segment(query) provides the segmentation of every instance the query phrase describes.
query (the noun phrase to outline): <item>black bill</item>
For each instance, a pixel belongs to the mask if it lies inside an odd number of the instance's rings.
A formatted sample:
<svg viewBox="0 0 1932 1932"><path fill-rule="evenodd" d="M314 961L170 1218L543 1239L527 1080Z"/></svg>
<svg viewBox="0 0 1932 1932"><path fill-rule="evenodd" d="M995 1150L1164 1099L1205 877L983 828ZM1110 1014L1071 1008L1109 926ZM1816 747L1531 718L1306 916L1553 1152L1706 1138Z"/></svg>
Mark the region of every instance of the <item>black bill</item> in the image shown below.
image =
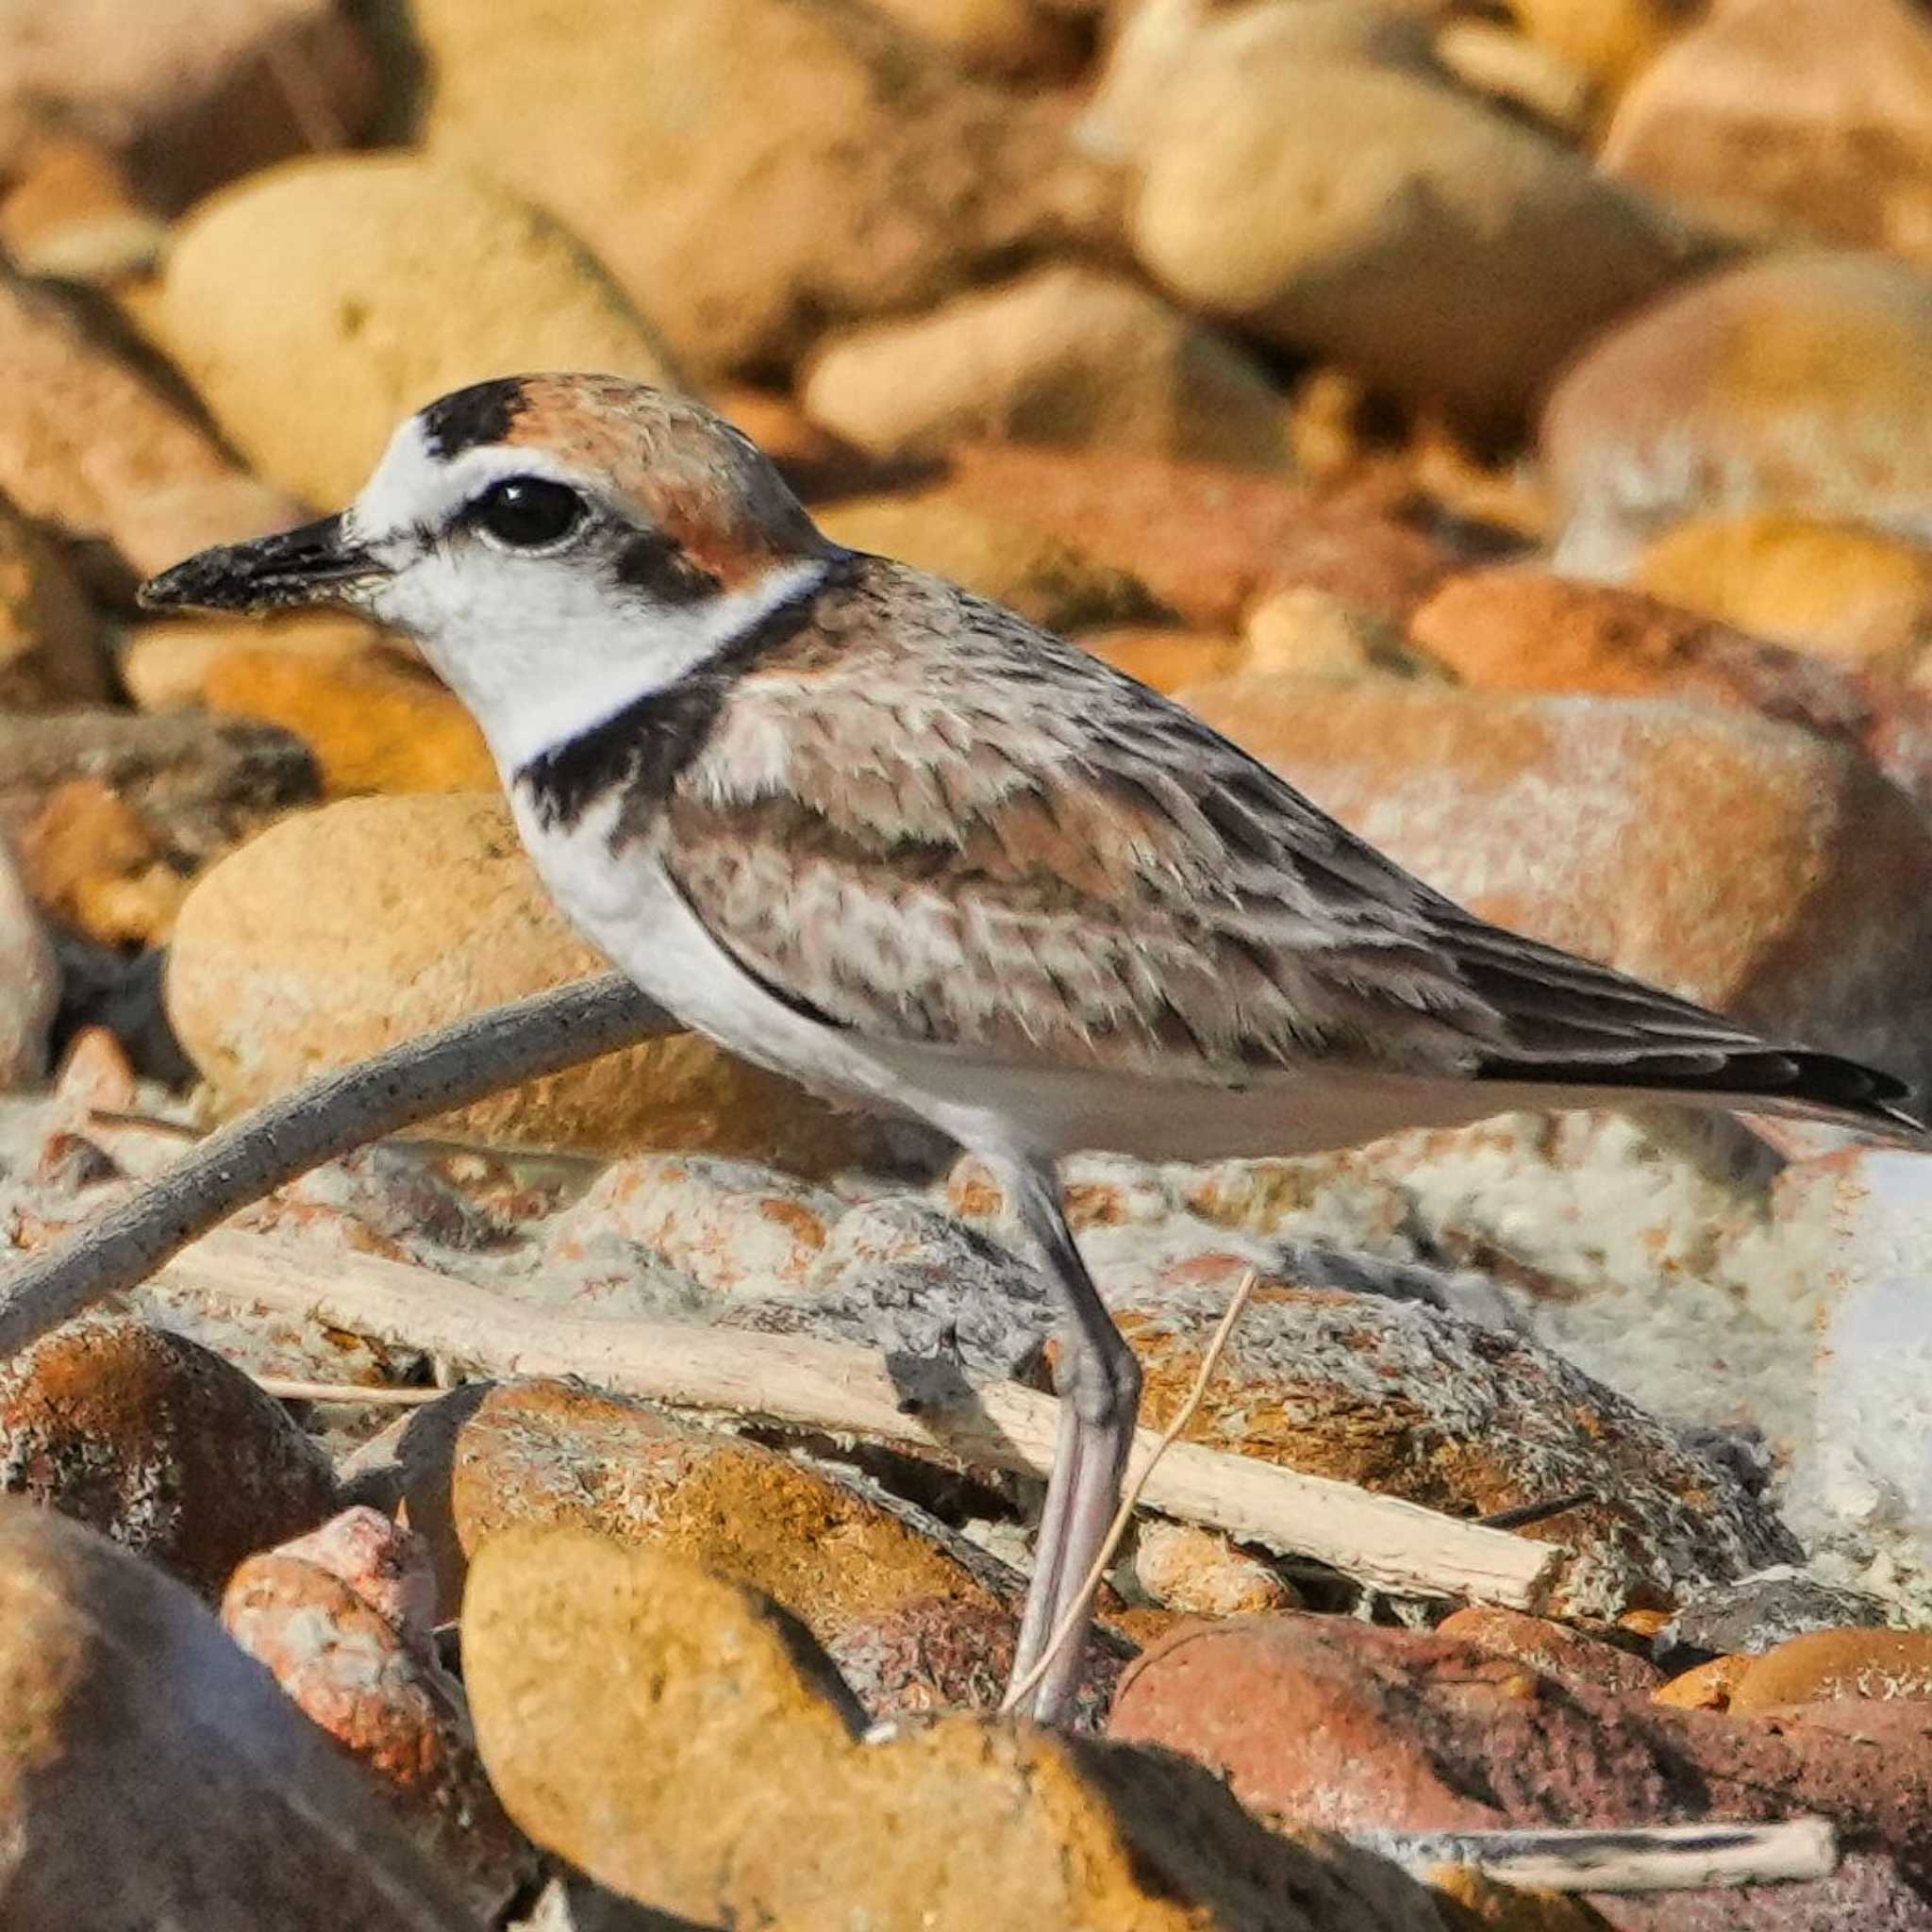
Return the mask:
<svg viewBox="0 0 1932 1932"><path fill-rule="evenodd" d="M341 517L333 515L270 537L200 552L141 586L140 604L150 609L199 609L264 612L344 597L350 587L380 575L383 567L370 552L347 541Z"/></svg>

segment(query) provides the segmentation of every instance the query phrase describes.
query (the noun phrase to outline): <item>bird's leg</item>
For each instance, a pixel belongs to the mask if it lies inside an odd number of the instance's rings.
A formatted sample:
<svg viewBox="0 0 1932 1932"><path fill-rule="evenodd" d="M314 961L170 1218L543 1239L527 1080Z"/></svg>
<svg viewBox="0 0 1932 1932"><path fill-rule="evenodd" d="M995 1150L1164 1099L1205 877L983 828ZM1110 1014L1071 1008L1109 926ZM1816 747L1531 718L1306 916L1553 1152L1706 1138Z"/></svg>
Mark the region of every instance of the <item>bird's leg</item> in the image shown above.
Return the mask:
<svg viewBox="0 0 1932 1932"><path fill-rule="evenodd" d="M1058 1175L1050 1161L1008 1162L1004 1170L1011 1197L1024 1223L1041 1244L1059 1302L1059 1352L1055 1377L1061 1406L1055 1457L1036 1543L1036 1560L1017 1645L1012 1682L1030 1673L1079 1594L1114 1516L1138 1414L1141 1382L1141 1370L1086 1271L1063 1211ZM1090 1617L1083 1615L1022 1707L1041 1722L1051 1722L1064 1709L1079 1672Z"/></svg>

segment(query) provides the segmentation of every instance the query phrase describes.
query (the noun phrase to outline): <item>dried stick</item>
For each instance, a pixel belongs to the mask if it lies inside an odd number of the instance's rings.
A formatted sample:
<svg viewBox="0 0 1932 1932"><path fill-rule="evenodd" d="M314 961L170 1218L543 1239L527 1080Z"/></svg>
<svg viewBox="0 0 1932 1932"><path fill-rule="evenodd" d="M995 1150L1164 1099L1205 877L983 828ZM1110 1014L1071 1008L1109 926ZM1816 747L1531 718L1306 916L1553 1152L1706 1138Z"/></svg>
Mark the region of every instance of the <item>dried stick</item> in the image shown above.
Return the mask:
<svg viewBox="0 0 1932 1932"><path fill-rule="evenodd" d="M257 1375L252 1378L263 1391L277 1400L347 1406L407 1407L427 1406L451 1392L447 1388L428 1386L343 1384L270 1375Z"/></svg>
<svg viewBox="0 0 1932 1932"><path fill-rule="evenodd" d="M1626 1893L1712 1889L1824 1878L1838 1868L1838 1845L1830 1820L1805 1817L1766 1824L1708 1823L1644 1827L1351 1834L1352 1841L1423 1876L1445 1866L1468 1865L1510 1884L1570 1892Z"/></svg>
<svg viewBox="0 0 1932 1932"><path fill-rule="evenodd" d="M1058 1655L1088 1620L1090 1603L1111 1562L1157 1464L1174 1444L1197 1410L1239 1318L1258 1281L1256 1272L1249 1268L1241 1279L1213 1334L1184 1401L1155 1441L1153 1448L1124 1485L1115 1514L1077 1592L1052 1631L1041 1656L1024 1676L1008 1687L999 1707L1003 1713L1018 1708L1044 1678Z"/></svg>
<svg viewBox="0 0 1932 1932"><path fill-rule="evenodd" d="M514 1301L413 1264L361 1255L311 1254L275 1238L225 1230L201 1239L160 1271L161 1284L230 1305L312 1319L396 1346L419 1349L493 1375L577 1375L600 1387L696 1409L722 1410L941 1452L969 1464L1044 1476L1051 1466L1058 1409L1054 1398L1008 1382L936 1391L910 1401L871 1350L816 1341L655 1321L576 1317ZM1362 1580L1417 1597L1463 1597L1536 1609L1560 1551L1552 1545L1443 1516L1407 1502L1192 1443L1175 1443L1147 1477L1143 1499L1152 1508L1280 1550L1307 1554ZM1151 1457L1158 1438L1140 1431L1133 1454Z"/></svg>
<svg viewBox="0 0 1932 1932"><path fill-rule="evenodd" d="M0 1359L104 1298L135 1288L188 1241L283 1183L374 1139L508 1088L672 1029L675 1024L625 976L613 973L475 1015L299 1088L208 1137L160 1176L76 1231L68 1241L0 1276Z"/></svg>

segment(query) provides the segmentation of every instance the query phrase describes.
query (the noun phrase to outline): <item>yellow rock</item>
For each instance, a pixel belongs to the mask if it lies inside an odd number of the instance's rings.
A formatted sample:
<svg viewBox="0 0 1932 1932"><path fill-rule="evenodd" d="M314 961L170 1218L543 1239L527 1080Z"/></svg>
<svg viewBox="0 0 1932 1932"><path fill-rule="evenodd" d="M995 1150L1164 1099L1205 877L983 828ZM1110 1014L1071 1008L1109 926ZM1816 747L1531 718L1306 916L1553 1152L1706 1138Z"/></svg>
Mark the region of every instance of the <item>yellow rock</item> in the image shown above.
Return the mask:
<svg viewBox="0 0 1932 1932"><path fill-rule="evenodd" d="M1619 93L1689 25L1692 10L1677 0L1508 0L1508 6L1525 35L1591 78L1609 96Z"/></svg>
<svg viewBox="0 0 1932 1932"><path fill-rule="evenodd" d="M472 1566L463 1616L466 1674L480 1750L504 1805L533 1838L627 1896L704 1924L765 1924L792 1932L847 1932L858 1925L966 1932L1013 1925L1052 1932L1441 1932L1429 1895L1393 1868L1322 1836L1276 1837L1244 1813L1212 1774L1174 1757L956 1714L883 1743L859 1743L860 1712L800 1626L770 1601L655 1553L627 1549L585 1531L522 1528L485 1543Z"/></svg>
<svg viewBox="0 0 1932 1932"><path fill-rule="evenodd" d="M287 818L208 872L183 906L168 960L167 1004L181 1042L227 1108L245 1108L310 1077L475 1012L608 969L553 906L523 854L500 794L425 794L353 799ZM619 1152L654 1148L716 1151L820 1173L854 1163L879 1144L860 1117L836 1114L788 1083L735 1060L693 1035L666 1036L492 1097L444 1119L433 1130L494 1142Z"/></svg>
<svg viewBox="0 0 1932 1932"><path fill-rule="evenodd" d="M1243 674L1344 681L1378 675L1453 681L1453 674L1408 640L1400 628L1385 618L1312 586L1292 586L1268 593L1248 612L1239 670Z"/></svg>
<svg viewBox="0 0 1932 1932"><path fill-rule="evenodd" d="M427 674L395 663L375 649L337 661L245 649L224 654L210 668L206 689L211 708L279 724L304 739L317 754L326 793L476 791L495 784L495 767L480 731L456 696Z"/></svg>
<svg viewBox="0 0 1932 1932"><path fill-rule="evenodd" d="M511 192L462 167L395 152L308 158L257 175L203 203L175 239L157 319L166 345L193 381L229 438L263 475L308 502L334 507L359 490L400 417L444 391L489 375L546 369L597 370L659 383L675 379L669 359L642 317L573 235Z"/></svg>
<svg viewBox="0 0 1932 1932"><path fill-rule="evenodd" d="M1874 530L1765 511L1755 515L1693 517L1672 527L1649 545L1637 564L1638 586L1667 601L1716 617L1745 630L1841 662L1890 673L1908 673L1932 640L1932 551Z"/></svg>

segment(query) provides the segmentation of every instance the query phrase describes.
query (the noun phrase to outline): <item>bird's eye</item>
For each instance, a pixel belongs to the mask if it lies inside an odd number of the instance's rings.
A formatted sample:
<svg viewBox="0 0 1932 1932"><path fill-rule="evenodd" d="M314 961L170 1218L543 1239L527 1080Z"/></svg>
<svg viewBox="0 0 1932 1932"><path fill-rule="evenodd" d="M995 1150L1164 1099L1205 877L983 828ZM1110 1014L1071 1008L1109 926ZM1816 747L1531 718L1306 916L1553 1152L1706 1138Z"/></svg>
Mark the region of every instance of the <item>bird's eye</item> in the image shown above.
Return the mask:
<svg viewBox="0 0 1932 1932"><path fill-rule="evenodd" d="M475 498L470 508L470 520L488 536L506 547L529 550L545 548L564 541L587 516L588 507L581 493L566 485L538 476L513 476L496 482Z"/></svg>

